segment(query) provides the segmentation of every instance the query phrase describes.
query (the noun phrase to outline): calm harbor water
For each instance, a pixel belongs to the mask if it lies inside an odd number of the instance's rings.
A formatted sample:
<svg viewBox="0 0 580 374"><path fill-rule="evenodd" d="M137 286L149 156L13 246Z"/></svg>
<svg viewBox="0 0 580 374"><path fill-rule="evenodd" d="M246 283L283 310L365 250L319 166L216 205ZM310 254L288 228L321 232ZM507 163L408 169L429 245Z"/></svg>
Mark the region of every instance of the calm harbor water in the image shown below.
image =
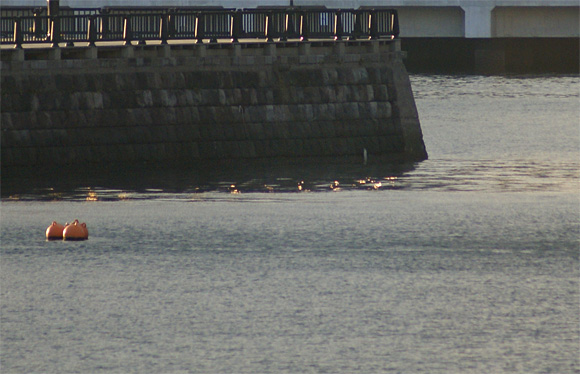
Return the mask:
<svg viewBox="0 0 580 374"><path fill-rule="evenodd" d="M580 77L411 76L430 160L413 165L325 165L255 166L248 170L138 170L65 178L21 172L2 176L0 284L1 373L305 373L378 373L580 373L580 275L579 264L580 204ZM84 242L45 242L43 232L53 219L62 222L77 218L88 223L90 239Z"/></svg>

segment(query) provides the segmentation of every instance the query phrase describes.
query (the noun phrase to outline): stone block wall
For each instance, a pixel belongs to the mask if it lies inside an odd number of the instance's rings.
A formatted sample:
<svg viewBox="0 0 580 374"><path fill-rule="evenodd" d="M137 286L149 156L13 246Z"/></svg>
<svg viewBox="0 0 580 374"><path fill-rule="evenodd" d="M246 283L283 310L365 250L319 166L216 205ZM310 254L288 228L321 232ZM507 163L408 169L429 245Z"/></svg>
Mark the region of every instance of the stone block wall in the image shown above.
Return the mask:
<svg viewBox="0 0 580 374"><path fill-rule="evenodd" d="M409 81L399 52L360 53L337 55L327 48L311 48L309 55L299 55L297 47L296 54L275 55L223 54L212 56L210 51L203 56L174 54L173 58L133 54L127 58L2 61L1 146L3 166L124 162L202 162L206 160L361 156L366 149L367 154L415 161L427 158Z"/></svg>

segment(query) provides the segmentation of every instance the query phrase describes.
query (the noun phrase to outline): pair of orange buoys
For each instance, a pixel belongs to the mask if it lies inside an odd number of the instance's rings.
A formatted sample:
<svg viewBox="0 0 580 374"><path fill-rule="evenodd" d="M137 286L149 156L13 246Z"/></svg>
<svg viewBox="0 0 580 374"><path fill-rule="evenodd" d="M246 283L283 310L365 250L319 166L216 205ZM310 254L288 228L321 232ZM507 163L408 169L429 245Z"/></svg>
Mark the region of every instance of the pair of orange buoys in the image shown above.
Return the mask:
<svg viewBox="0 0 580 374"><path fill-rule="evenodd" d="M47 228L46 232L46 236L47 240L88 240L88 230L85 223L80 223L76 219L72 224L67 223L64 225L60 224L55 221Z"/></svg>

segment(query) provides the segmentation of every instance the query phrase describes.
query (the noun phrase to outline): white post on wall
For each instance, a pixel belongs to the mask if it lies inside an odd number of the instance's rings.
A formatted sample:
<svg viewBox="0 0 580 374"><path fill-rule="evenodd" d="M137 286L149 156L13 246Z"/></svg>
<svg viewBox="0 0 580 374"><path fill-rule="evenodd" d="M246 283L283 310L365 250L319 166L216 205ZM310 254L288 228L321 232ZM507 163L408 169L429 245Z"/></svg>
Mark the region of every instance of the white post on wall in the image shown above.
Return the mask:
<svg viewBox="0 0 580 374"><path fill-rule="evenodd" d="M479 5L462 5L465 15L464 23L465 27L465 38L491 38L491 23L493 6L485 5L487 6Z"/></svg>

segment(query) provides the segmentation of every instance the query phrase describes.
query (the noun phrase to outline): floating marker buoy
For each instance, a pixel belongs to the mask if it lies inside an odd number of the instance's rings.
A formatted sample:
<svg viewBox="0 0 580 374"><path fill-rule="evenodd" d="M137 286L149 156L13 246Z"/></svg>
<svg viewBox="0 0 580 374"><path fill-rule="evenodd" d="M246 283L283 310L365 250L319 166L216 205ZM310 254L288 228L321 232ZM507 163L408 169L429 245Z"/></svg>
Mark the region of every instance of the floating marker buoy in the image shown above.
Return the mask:
<svg viewBox="0 0 580 374"><path fill-rule="evenodd" d="M84 240L88 239L88 231L86 227L86 224L82 223L82 224L76 219L73 223L66 226L63 231L63 236L62 236L64 240Z"/></svg>
<svg viewBox="0 0 580 374"><path fill-rule="evenodd" d="M85 234L85 239L88 239L88 234L89 236L88 230L86 225L87 224L83 222L82 224L81 222L81 226L84 230Z"/></svg>
<svg viewBox="0 0 580 374"><path fill-rule="evenodd" d="M46 232L46 236L47 240L62 240L63 238L63 233L65 226L56 222L57 221L53 221L51 225L47 228Z"/></svg>

